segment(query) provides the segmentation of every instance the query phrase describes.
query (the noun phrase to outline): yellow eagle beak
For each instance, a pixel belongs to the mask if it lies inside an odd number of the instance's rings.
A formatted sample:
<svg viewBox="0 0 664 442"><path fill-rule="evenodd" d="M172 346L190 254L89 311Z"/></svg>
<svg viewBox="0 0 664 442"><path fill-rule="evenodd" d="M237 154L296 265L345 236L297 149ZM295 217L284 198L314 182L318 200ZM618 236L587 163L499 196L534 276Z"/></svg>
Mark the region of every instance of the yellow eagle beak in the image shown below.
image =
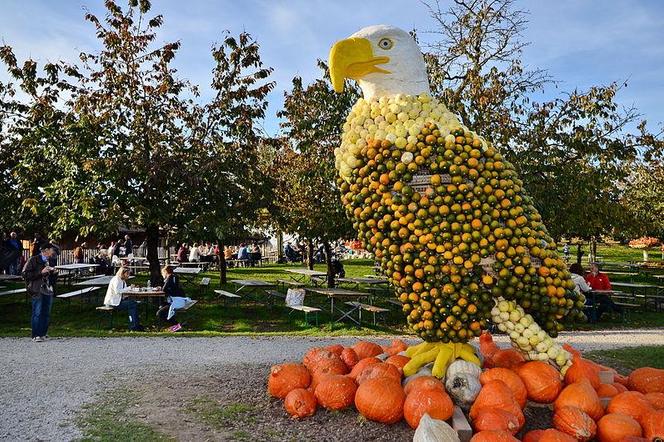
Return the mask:
<svg viewBox="0 0 664 442"><path fill-rule="evenodd" d="M339 93L343 92L344 84L344 80L348 78L357 80L370 73L391 73L387 71L376 66L389 62L390 58L385 56L379 57L374 57L373 51L369 40L362 38L349 38L335 43L331 49L329 55L329 67L332 84L335 91Z"/></svg>

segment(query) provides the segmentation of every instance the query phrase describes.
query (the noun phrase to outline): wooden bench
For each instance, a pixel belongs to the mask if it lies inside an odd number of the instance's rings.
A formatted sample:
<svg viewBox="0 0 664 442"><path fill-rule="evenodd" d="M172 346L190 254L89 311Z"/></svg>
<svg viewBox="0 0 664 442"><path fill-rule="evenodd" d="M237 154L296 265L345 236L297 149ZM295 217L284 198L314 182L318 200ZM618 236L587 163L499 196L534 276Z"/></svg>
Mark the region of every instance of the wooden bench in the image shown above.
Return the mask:
<svg viewBox="0 0 664 442"><path fill-rule="evenodd" d="M213 291L217 294L217 297L223 299L224 301L224 305L226 305L227 300L235 301L240 302L238 301L242 299L242 296L223 290L217 289Z"/></svg>
<svg viewBox="0 0 664 442"><path fill-rule="evenodd" d="M385 301L391 304L392 304L401 308L403 307L403 303L396 299L394 299L390 298Z"/></svg>
<svg viewBox="0 0 664 442"><path fill-rule="evenodd" d="M100 287L94 286L92 287L88 287L81 289L61 294L56 296L57 298L66 299L70 299L94 291L98 290Z"/></svg>
<svg viewBox="0 0 664 442"><path fill-rule="evenodd" d="M354 307L358 309L359 313L359 321L361 324L361 314L362 310L372 313L373 317L373 325L376 326L376 315L388 312L391 310L384 308L375 306L354 301L349 301L344 304Z"/></svg>
<svg viewBox="0 0 664 442"><path fill-rule="evenodd" d="M629 316L629 315L632 310L636 310L641 308L642 306L639 304L630 303L622 302L614 302L614 305L618 306L622 308L622 320L623 322L630 317Z"/></svg>
<svg viewBox="0 0 664 442"><path fill-rule="evenodd" d="M17 294L27 293L27 289L25 288L20 288L22 289L18 289L8 290L0 292L0 296L3 296Z"/></svg>
<svg viewBox="0 0 664 442"><path fill-rule="evenodd" d="M318 313L323 310L319 309L321 308L312 307L301 305L286 305L291 309L291 313L294 311L300 311L304 313L305 318L305 322L309 323L308 319L308 315L312 312L315 316L316 326L318 326Z"/></svg>
<svg viewBox="0 0 664 442"><path fill-rule="evenodd" d="M208 289L211 281L212 280L208 277L203 277L200 282L199 285L199 287L201 295L202 295L207 292Z"/></svg>
<svg viewBox="0 0 664 442"><path fill-rule="evenodd" d="M109 314L109 329L113 329L113 313L115 312L115 308L111 306L108 306L104 305L102 306L98 306L95 310L99 312L103 315L104 314ZM100 317L98 324L98 330L102 329L101 328L102 317Z"/></svg>

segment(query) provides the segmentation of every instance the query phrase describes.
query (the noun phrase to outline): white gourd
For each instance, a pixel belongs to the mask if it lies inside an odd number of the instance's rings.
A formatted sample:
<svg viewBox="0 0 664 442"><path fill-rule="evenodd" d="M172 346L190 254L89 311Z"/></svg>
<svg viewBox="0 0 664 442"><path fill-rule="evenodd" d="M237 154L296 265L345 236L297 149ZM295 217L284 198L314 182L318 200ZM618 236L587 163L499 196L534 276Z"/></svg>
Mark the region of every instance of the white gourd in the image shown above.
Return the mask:
<svg viewBox="0 0 664 442"><path fill-rule="evenodd" d="M481 372L481 368L474 364L460 359L453 362L448 368L446 375L445 385L448 392L456 404L465 410L469 409L472 404L479 393L481 386L479 379Z"/></svg>
<svg viewBox="0 0 664 442"><path fill-rule="evenodd" d="M424 414L422 417L413 437L413 442L460 442L457 432L449 425L444 421L436 419L432 419L428 414Z"/></svg>

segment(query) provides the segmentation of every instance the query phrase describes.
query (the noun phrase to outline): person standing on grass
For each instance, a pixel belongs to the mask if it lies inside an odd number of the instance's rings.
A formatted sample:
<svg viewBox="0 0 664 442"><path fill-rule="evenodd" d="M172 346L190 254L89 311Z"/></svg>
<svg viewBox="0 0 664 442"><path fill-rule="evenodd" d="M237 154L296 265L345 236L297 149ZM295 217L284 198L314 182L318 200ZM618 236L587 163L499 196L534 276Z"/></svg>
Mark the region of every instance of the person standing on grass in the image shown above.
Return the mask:
<svg viewBox="0 0 664 442"><path fill-rule="evenodd" d="M140 324L138 312L138 303L132 299L123 298L123 293L127 288L127 282L130 272L128 267L120 267L116 274L109 283L103 305L112 307L117 310L124 311L125 309L128 313L129 317L130 330L135 331L143 331L144 329Z"/></svg>
<svg viewBox="0 0 664 442"><path fill-rule="evenodd" d="M23 250L23 248L20 240L18 240L16 232L11 232L9 237L6 242L7 248L12 251L17 255L15 259L9 264L8 269L8 274L13 275L19 275L21 270L20 265L21 257Z"/></svg>
<svg viewBox="0 0 664 442"><path fill-rule="evenodd" d="M49 280L51 276L57 274L56 268L49 266L49 260L54 253L54 248L50 243L45 243L40 246L40 254L32 257L27 261L23 269L23 274L26 284L26 289L32 300L32 311L31 320L32 338L33 342L42 342L48 338L47 334L50 320L50 315L54 292Z"/></svg>

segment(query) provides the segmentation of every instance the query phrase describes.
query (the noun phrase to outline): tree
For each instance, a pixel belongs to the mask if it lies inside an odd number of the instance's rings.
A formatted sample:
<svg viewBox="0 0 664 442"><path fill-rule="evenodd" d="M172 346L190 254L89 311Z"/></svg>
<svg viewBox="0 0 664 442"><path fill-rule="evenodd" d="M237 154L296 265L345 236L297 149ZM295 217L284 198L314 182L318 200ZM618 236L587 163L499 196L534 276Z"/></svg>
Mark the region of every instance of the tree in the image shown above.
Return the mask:
<svg viewBox="0 0 664 442"><path fill-rule="evenodd" d="M464 124L492 141L515 166L553 236L576 235L588 238L622 228L619 185L630 172L626 166L654 149L660 149L661 135L649 132L635 108L622 109L615 100L620 87L617 83L564 94L548 102L538 103L532 99L532 94L555 84L549 75L541 69L528 69L521 63L521 55L526 44L519 37L527 25L526 12L513 8L513 0L455 0L449 9L443 11L437 1L428 4L429 12L438 25L432 33L437 41L427 46L426 58L433 92L460 116ZM630 133L630 128L638 124L638 132Z"/></svg>
<svg viewBox="0 0 664 442"><path fill-rule="evenodd" d="M627 216L632 220L631 228L627 233L632 237L649 236L664 239L664 167L660 161L654 161L647 164L641 165L635 168L630 175L625 186L622 204Z"/></svg>
<svg viewBox="0 0 664 442"><path fill-rule="evenodd" d="M275 204L278 209L275 214L278 226L285 231L296 233L310 243L322 242L326 253L329 287L334 286L331 242L353 234L352 227L344 212L336 182L337 173L335 168L334 149L341 144L341 130L347 114L360 96L357 86L348 84L343 94L336 94L331 85L325 64L319 61L323 76L305 88L300 77L293 78L292 90L285 93L284 109L278 115L285 119L281 125L283 133L281 150L276 153L275 175L276 187Z"/></svg>

